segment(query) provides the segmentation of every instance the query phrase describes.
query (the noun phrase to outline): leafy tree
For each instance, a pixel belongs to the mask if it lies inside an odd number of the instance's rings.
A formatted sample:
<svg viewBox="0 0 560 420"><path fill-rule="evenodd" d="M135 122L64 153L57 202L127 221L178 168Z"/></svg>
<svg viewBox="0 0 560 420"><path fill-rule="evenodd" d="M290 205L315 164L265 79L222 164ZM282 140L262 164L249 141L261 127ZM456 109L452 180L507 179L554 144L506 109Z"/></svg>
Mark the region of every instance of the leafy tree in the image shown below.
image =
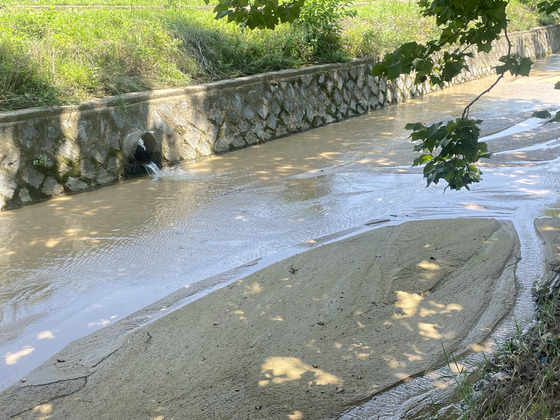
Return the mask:
<svg viewBox="0 0 560 420"><path fill-rule="evenodd" d="M259 28L260 29L272 29L280 23L286 22L291 23L298 18L305 1L306 0L291 0L280 2L277 0L220 0L218 4L214 7L215 19L226 18L228 22L236 23L244 28L247 27L251 29ZM206 5L210 3L210 0L205 0Z"/></svg>
<svg viewBox="0 0 560 420"><path fill-rule="evenodd" d="M443 180L447 182L447 188L458 190L480 181L482 173L476 165L479 160L490 157L485 143L479 141L480 125L481 121L469 118L469 112L472 105L493 88L508 72L517 76L528 76L533 63L529 58L523 58L511 52L512 45L507 32L508 22L506 8L509 0L417 0L424 16L434 17L441 30L439 39L423 44L412 42L404 44L395 51L386 55L373 69L373 75L393 79L402 74L414 74L416 83L428 82L442 87L467 68L466 57L472 57L474 51L489 52L492 47L492 42L504 35L508 45L508 53L499 60L501 64L496 67L498 78L492 85L467 105L461 117L448 122L428 125L419 122L407 124L406 128L412 130L411 139L418 142L414 149L422 154L414 160L413 165L424 165L424 175L428 185ZM281 3L277 0L221 0L214 10L217 18L227 17L228 21L252 28L272 28L280 22L295 22L300 15L305 16L305 1L313 4L320 0L288 0ZM560 0L543 0L538 3L539 10L547 14L556 13L560 8ZM548 111L540 111L533 115L560 122L560 114L552 117ZM329 4L351 4L342 0L330 0ZM327 16L334 16L332 10Z"/></svg>

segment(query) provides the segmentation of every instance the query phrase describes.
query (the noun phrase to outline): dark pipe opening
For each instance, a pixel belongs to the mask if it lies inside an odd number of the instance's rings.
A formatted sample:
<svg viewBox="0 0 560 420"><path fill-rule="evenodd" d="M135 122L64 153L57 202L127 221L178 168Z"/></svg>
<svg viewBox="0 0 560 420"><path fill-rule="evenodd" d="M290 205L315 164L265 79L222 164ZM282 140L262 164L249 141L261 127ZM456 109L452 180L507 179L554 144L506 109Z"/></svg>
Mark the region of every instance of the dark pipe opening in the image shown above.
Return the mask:
<svg viewBox="0 0 560 420"><path fill-rule="evenodd" d="M157 144L155 138L152 133L146 132L139 138L137 146L133 156L135 160L141 163L151 163L154 161L154 157L156 150Z"/></svg>
<svg viewBox="0 0 560 420"><path fill-rule="evenodd" d="M136 143L132 155L128 157L127 173L130 175L137 175L149 173L145 165L154 163L160 170L161 168L161 153L158 147L156 139L153 132L149 131L143 133L134 140Z"/></svg>

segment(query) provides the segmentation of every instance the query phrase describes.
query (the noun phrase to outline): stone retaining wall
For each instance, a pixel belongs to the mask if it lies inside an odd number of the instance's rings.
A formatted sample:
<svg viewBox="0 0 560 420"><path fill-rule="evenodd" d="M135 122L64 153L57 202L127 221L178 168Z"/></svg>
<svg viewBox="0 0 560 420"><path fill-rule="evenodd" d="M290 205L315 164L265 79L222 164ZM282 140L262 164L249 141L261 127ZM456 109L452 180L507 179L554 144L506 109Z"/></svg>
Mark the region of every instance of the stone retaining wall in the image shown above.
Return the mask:
<svg viewBox="0 0 560 420"><path fill-rule="evenodd" d="M428 84L414 85L411 76L403 76L392 82L370 76L371 70L376 60L372 58L356 60L343 64L323 65L263 74L178 89L135 93L88 102L74 107L36 108L0 114L0 208L5 209L40 201L65 193L74 193L113 183L139 168L133 165L140 138L149 140L151 156L159 166L199 159L265 142L289 134L338 121L425 94L437 89ZM511 34L514 50L523 56L540 57L560 50L560 25ZM455 81L459 83L492 74L500 56L507 54L507 43L502 39L496 43L490 54L479 54L469 62L470 72L463 72Z"/></svg>

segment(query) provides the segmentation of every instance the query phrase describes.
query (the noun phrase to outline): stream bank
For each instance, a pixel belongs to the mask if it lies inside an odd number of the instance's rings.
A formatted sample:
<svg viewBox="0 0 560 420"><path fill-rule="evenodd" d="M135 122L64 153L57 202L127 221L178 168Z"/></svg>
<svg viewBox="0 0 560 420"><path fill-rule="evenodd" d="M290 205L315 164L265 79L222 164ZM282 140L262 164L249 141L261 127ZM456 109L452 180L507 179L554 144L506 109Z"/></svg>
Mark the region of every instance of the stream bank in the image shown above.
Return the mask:
<svg viewBox="0 0 560 420"><path fill-rule="evenodd" d="M161 167L200 159L261 144L280 137L337 122L439 90L427 82L415 86L413 77L404 74L392 82L369 75L378 58L368 58L341 64L323 65L263 74L184 88L135 93L101 99L74 106L47 108L33 108L0 114L0 209L11 209L66 194L73 194L112 184L134 173L135 150L139 140L145 136L150 137L153 147L154 162ZM513 44L512 53L519 53L521 57L541 57L560 50L560 24L509 34ZM490 53L480 53L467 60L469 71L464 70L452 83L459 84L492 74L501 57L508 52L507 41L503 38L494 43Z"/></svg>

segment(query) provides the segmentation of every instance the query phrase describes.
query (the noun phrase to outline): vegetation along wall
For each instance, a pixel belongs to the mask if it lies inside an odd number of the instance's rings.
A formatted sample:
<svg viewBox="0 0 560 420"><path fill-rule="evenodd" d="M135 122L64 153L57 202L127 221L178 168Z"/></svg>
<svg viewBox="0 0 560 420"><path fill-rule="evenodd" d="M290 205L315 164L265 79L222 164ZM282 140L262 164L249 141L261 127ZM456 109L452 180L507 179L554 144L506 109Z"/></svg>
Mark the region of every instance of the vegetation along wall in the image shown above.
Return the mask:
<svg viewBox="0 0 560 420"><path fill-rule="evenodd" d="M317 66L269 73L178 89L143 92L91 101L78 106L28 109L0 114L0 208L5 209L40 201L66 193L76 193L113 183L125 176L143 171L142 162L153 161L159 166L204 158L261 143L292 133L317 127L428 93L435 89L428 84L414 85L411 77L405 75L392 83L369 75L375 62L373 58L356 60L349 63ZM538 57L560 50L560 25L511 34L514 49L523 56ZM458 83L492 74L500 56L507 54L507 43L503 39L496 43L490 54L479 54L469 62L470 72L464 72L456 79Z"/></svg>

